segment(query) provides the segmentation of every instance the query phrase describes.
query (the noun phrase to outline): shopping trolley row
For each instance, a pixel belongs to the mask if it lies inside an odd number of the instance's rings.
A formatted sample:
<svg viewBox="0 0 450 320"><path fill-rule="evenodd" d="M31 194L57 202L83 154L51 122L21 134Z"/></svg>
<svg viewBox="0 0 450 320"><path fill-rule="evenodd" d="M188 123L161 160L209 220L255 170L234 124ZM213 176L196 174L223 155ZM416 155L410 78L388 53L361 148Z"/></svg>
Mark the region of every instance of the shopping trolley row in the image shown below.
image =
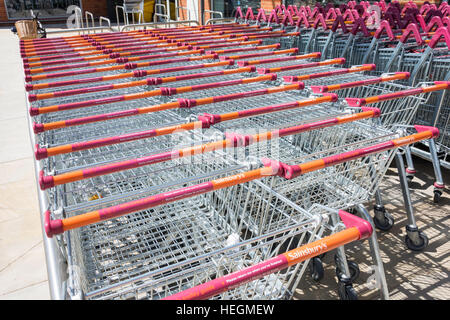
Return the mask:
<svg viewBox="0 0 450 320"><path fill-rule="evenodd" d="M81 139L92 133L110 147L107 140L120 130L129 134L115 149L99 149L96 155L64 153L73 157L56 161L53 167L47 167L50 162L45 158L38 163L45 168L41 182L63 175L74 177L74 169L90 169L95 176L87 183L83 179L47 187L51 192L45 193L49 205L46 217L47 231L61 244L69 262L69 294L101 298L120 297L162 298L242 269L246 266L272 258L301 244L314 241L338 231L336 209L331 210L332 220L319 214L318 204L341 207L360 204L373 193L394 154L393 149L412 142L435 137L438 133L433 129L417 127L420 132L412 135L392 131L371 119L380 115L376 109L344 109L333 106L313 107L314 103L337 100L337 95L330 94L298 100L298 93L286 102L287 85L273 87L275 69L289 78L306 76L316 80L327 73L336 77L334 83L316 82L317 90L334 91L332 84L340 84L337 74L352 74L348 68L329 69L327 65L315 65L315 72L307 74L308 67L292 68L292 60L290 65L268 65L261 74L269 73L271 90L265 88L239 92L211 97L182 95L182 103L191 108L156 108L145 114L89 123L92 129L71 131L73 127L45 130L36 136L41 143L56 142L54 147L62 151L60 143L65 139L81 146ZM275 268L272 275L224 293L222 298L285 298L291 295L308 265L299 264L285 272ZM344 258L339 289L342 297L354 297ZM176 132L181 127L173 122L191 115L196 107L201 118L187 123L195 129ZM366 94L348 102L355 104L389 101L393 96L373 98ZM150 128L152 140L139 139L132 128ZM47 113L64 113L69 116L79 117L77 109L99 107L95 105ZM127 161L115 165L114 174L96 175L118 160ZM235 131L240 128L267 130L252 136ZM199 123L220 123L229 119L230 126L195 127ZM132 158L140 153L146 157L138 168ZM266 107L269 96L285 103ZM305 84L293 83L290 90L301 90ZM253 80L234 84L240 87L258 82ZM180 140L182 146L175 157L173 152ZM170 122L170 128L152 127ZM282 138L272 140L267 138L278 135ZM348 84L340 87L348 88L357 86ZM243 149L243 155L239 156L237 149ZM126 166L136 166L127 172ZM352 240L361 238L354 233ZM180 136L168 134L172 130ZM216 139L225 134L225 140ZM220 145L231 148L213 148ZM447 88L446 82L440 88Z"/></svg>
<svg viewBox="0 0 450 320"><path fill-rule="evenodd" d="M408 4L403 8L395 4L386 5L381 3L377 4L381 11L380 21L378 29L371 32L369 28L373 20L366 14L369 8L366 3L362 2L359 13L350 14L351 10L356 5L350 5L350 9L345 16L332 7L323 8L316 6L314 10L304 8L298 9L294 6L287 8L279 7L274 10L280 15L287 15L297 16L296 25L296 30L301 32L299 43L300 53L311 52L321 52L323 60L331 56L338 56L345 57L350 64L375 63L377 67L373 74L378 74L400 70L411 72L411 77L405 83L412 85L427 81L448 80L450 76L448 57L450 41L450 21L448 4L444 2L438 7L434 6L423 6L419 9L412 4ZM449 120L447 106L448 102L445 94L437 93L430 99L430 103L422 106L415 121L419 123L438 126L442 133L437 144L437 148L441 163L444 167L449 168L448 158L449 150ZM413 147L414 153L430 160L432 151L428 152L422 148ZM410 156L408 156L408 178L412 179L415 170ZM244 20L249 22L251 14L247 14ZM256 20L258 25L263 25L260 21ZM249 7L247 13L253 10ZM305 28L299 29L302 24Z"/></svg>

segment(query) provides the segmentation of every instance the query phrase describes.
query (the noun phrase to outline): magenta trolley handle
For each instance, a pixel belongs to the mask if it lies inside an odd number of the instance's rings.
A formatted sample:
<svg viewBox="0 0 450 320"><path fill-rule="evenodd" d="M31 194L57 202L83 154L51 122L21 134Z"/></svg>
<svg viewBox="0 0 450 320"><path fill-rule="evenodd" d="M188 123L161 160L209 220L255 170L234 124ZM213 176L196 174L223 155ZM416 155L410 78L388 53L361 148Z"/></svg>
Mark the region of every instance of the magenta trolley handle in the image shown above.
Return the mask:
<svg viewBox="0 0 450 320"><path fill-rule="evenodd" d="M196 91L214 88L226 86L233 86L233 85L249 83L253 82L260 81L260 79L267 81L274 81L278 78L276 74L271 74L270 79L259 77L241 79L229 80L204 84L194 85L187 87L169 88L165 88L161 87L162 95L168 96L185 92L184 88L189 88L189 91Z"/></svg>
<svg viewBox="0 0 450 320"><path fill-rule="evenodd" d="M279 24L279 22L278 15L275 9L273 9L270 14L267 20L268 23L275 22L273 23Z"/></svg>
<svg viewBox="0 0 450 320"><path fill-rule="evenodd" d="M333 7L334 8L330 8L327 12L325 18L326 20L333 19L333 20L337 19L338 15L336 12L335 8Z"/></svg>
<svg viewBox="0 0 450 320"><path fill-rule="evenodd" d="M403 33L400 39L400 42L404 43L407 41L411 34L413 35L418 45L422 45L424 42L420 34L419 28L417 24L409 24Z"/></svg>
<svg viewBox="0 0 450 320"><path fill-rule="evenodd" d="M57 185L65 184L81 180L100 176L153 164L167 161L200 153L212 152L217 148L233 148L247 146L255 143L261 138L260 135L241 135L227 132L225 140L195 146L132 159L75 171L70 173L54 176L51 175L47 176L41 175L39 181L40 186L42 190L55 187L55 178L58 180ZM380 116L380 110L376 108L361 108L363 113L357 113L347 116L331 118L273 131L263 139L271 139L274 137L283 137L297 134L313 130L334 126L368 117L373 118ZM220 115L211 115L205 114L202 118L209 123L207 126L220 122ZM286 109L294 108L298 105L292 102L290 105L286 104ZM263 114L269 112L277 112L281 110L279 109L254 114ZM69 175L69 178L63 177Z"/></svg>
<svg viewBox="0 0 450 320"><path fill-rule="evenodd" d="M396 80L400 77L404 79L409 78L410 74L409 72L398 72L392 77L380 77L369 79L338 84L332 85L309 86L314 93L323 93L331 91L329 89L340 90L355 87L366 86L364 85L374 84L386 81L389 81L389 79Z"/></svg>
<svg viewBox="0 0 450 320"><path fill-rule="evenodd" d="M313 28L316 29L318 29L320 23L322 25L322 29L324 30L328 30L328 27L325 21L323 14L319 13L315 19L313 24ZM316 8L315 11L317 8L316 6Z"/></svg>
<svg viewBox="0 0 450 320"><path fill-rule="evenodd" d="M301 12L298 17L298 19L295 25L298 28L302 27L300 26L302 25L306 28L310 28L311 26L307 17L304 12Z"/></svg>
<svg viewBox="0 0 450 320"><path fill-rule="evenodd" d="M346 98L348 105L354 107L360 107L365 105L379 102L389 100L396 99L419 94L424 93L441 90L446 90L450 89L450 81L440 81L431 86L426 87L422 87L404 90L375 96L364 98Z"/></svg>
<svg viewBox="0 0 450 320"><path fill-rule="evenodd" d="M259 23L262 19L262 21L267 22L267 17L264 10L261 8L260 8L257 15L256 19Z"/></svg>
<svg viewBox="0 0 450 320"><path fill-rule="evenodd" d="M247 10L245 17L246 22L248 20L255 20L255 19L252 8L250 7L248 7Z"/></svg>
<svg viewBox="0 0 450 320"><path fill-rule="evenodd" d="M236 8L235 19L243 19L244 17L242 13L241 7L238 7Z"/></svg>
<svg viewBox="0 0 450 320"><path fill-rule="evenodd" d="M420 14L417 14L416 17L416 19L419 24L421 28L424 32L428 32L425 30L429 29L427 27L426 21L425 23L424 17Z"/></svg>
<svg viewBox="0 0 450 320"><path fill-rule="evenodd" d="M246 66L255 62L257 62L257 64L264 64L276 62L297 60L304 59L305 59L305 55L317 58L320 58L321 54L320 52L313 52L313 53L297 56L290 56L280 57L276 58L259 60L245 61L238 61L237 64L241 67Z"/></svg>
<svg viewBox="0 0 450 320"><path fill-rule="evenodd" d="M280 254L275 257L215 279L182 291L164 298L161 300L204 300L215 296L227 291L263 277L280 271L291 266L329 251L340 245L344 245L356 241L350 236L344 235L345 231L341 231L324 238L304 245L284 253ZM357 240L369 238L373 231L372 226L366 221L340 209L338 213L340 217L347 229L356 228ZM335 246L332 246L327 242L333 242Z"/></svg>
<svg viewBox="0 0 450 320"><path fill-rule="evenodd" d="M268 77L258 77L225 81L205 84L190 86L191 87L169 88L160 88L155 90L137 93L107 97L106 98L94 99L84 101L62 104L53 106L51 107L58 110L54 111L52 108L51 112L61 111L94 106L119 102L130 100L145 98L151 96L163 95L168 96L181 92L190 91L195 91L213 88L217 87L234 85L257 81L268 80L273 81L277 78L276 74L273 74ZM99 121L98 117L102 116L102 120L113 118L117 118L116 112L112 114L99 115L83 118L66 120L66 125L71 122L71 125L78 125L93 122L92 120L95 119L95 122ZM36 110L32 108L29 112L33 115L39 114L39 108ZM122 110L117 114L123 114ZM81 122L84 120L88 121L90 122Z"/></svg>
<svg viewBox="0 0 450 320"><path fill-rule="evenodd" d="M129 77L136 77L138 78L146 76L149 74L153 74L157 73L160 74L179 71L191 70L205 68L210 66L210 64L197 64L193 65L189 65L177 67L166 68L155 70L149 70L152 72L147 72L147 70L136 70L131 73ZM51 88L72 85L77 84L97 82L106 81L105 77L92 77L94 78L77 79L73 80L61 81L56 82L47 84L47 87ZM29 91L37 89L33 84L26 84L26 90ZM229 66L234 64L234 60L227 60L226 62ZM31 81L31 76L26 80Z"/></svg>
<svg viewBox="0 0 450 320"><path fill-rule="evenodd" d="M356 19L355 18L354 24L351 31L352 34L355 35L359 32L357 31L361 31L365 37L369 37L370 35L365 24L365 23L364 19L360 18Z"/></svg>
<svg viewBox="0 0 450 320"><path fill-rule="evenodd" d="M259 74L263 74L277 72L285 71L289 70L302 69L314 67L318 66L327 65L331 63L336 64L344 64L346 60L345 58L336 58L334 59L321 61L319 62L315 62L302 64L285 66L273 68L258 68L257 71Z"/></svg>
<svg viewBox="0 0 450 320"><path fill-rule="evenodd" d="M308 75L308 78L304 80L315 79L317 78L333 76L334 75L346 74L351 72L356 68L354 67L350 67L352 68L347 68L335 70L324 72L316 73ZM297 76L283 76L283 80L287 82L294 82L303 80L304 79L302 79ZM375 70L377 65L373 64L364 64L366 65L362 65L362 67L366 67L363 69L358 71L362 71ZM370 68L368 69L364 69L366 68Z"/></svg>
<svg viewBox="0 0 450 320"><path fill-rule="evenodd" d="M254 53L249 54L245 54L237 56L233 56L232 58L235 59L243 59L256 57L267 56L275 55L281 53L288 53L287 51L289 50L293 51L289 53L295 54L299 53L298 52L298 48L292 48L294 49L289 49L278 51L270 51ZM221 56L220 55L219 60L224 61L222 60L227 60L231 59L231 57L229 56Z"/></svg>
<svg viewBox="0 0 450 320"><path fill-rule="evenodd" d="M434 49L437 44L443 36L446 43L448 49L450 50L450 30L445 27L439 27L436 32L433 36L429 43L429 47Z"/></svg>
<svg viewBox="0 0 450 320"><path fill-rule="evenodd" d="M190 108L194 107L198 105L221 102L245 98L262 95L278 92L286 90L285 87L286 87L292 90L300 90L304 89L304 83L300 82L294 83L292 85L288 85L284 87L275 87L244 92L212 97L196 99L189 99L179 98L178 101L180 104L180 108Z"/></svg>
<svg viewBox="0 0 450 320"><path fill-rule="evenodd" d="M100 222L110 219L184 199L221 189L271 176L277 175L287 179L291 179L306 173L332 166L376 153L390 150L426 139L431 139L439 134L439 130L436 128L421 126L417 126L419 133L384 142L373 145L367 147L338 154L296 165L289 165L276 161L262 159L265 166L253 170L241 172L233 175L212 180L195 185L181 188L124 203L110 207L104 208L63 219L58 219L52 220L49 211L45 212L44 223L45 231L48 237L74 229Z"/></svg>
<svg viewBox="0 0 450 320"><path fill-rule="evenodd" d="M285 26L290 25L290 26L294 26L294 21L290 12L288 10L285 14L285 15L281 23L282 24Z"/></svg>
<svg viewBox="0 0 450 320"><path fill-rule="evenodd" d="M345 24L345 22L342 16L343 15L340 15L336 17L335 20L332 25L331 30L332 32L336 32L338 28L342 28L341 29L345 35L347 32L348 34L348 30Z"/></svg>
<svg viewBox="0 0 450 320"><path fill-rule="evenodd" d="M395 37L393 32L391 26L388 21L384 20L380 23L380 27L375 31L374 37L377 39L379 39L382 33L385 32L388 36L390 41L394 41L395 39Z"/></svg>

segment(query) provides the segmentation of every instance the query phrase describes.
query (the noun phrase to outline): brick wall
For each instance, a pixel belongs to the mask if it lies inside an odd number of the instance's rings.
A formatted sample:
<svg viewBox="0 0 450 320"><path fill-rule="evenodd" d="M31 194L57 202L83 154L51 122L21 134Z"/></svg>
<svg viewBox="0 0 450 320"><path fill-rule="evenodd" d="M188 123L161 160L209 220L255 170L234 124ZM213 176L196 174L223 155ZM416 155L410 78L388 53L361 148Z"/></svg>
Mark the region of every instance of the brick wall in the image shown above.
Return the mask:
<svg viewBox="0 0 450 320"><path fill-rule="evenodd" d="M261 8L267 11L270 11L276 7L274 6L281 5L282 1L280 0L261 0Z"/></svg>
<svg viewBox="0 0 450 320"><path fill-rule="evenodd" d="M4 1L0 1L0 22L8 21L6 10L5 6Z"/></svg>
<svg viewBox="0 0 450 320"><path fill-rule="evenodd" d="M95 17L103 16L108 17L107 0L82 0L82 10L91 12Z"/></svg>

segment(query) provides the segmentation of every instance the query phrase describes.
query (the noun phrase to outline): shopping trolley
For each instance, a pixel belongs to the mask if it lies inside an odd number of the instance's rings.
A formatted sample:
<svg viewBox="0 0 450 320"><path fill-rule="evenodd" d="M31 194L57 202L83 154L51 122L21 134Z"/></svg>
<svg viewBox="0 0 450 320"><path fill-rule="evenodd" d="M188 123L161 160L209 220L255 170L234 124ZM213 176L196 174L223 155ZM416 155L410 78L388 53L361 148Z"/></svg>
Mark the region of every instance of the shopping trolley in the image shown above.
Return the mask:
<svg viewBox="0 0 450 320"><path fill-rule="evenodd" d="M299 166L286 164L272 163L268 166L239 173L229 176L223 176L220 178L178 189L141 199L108 208L98 210L87 213L79 214L70 218L65 218L61 220L54 220L50 219L50 212L46 213L47 218L46 227L49 236L71 229L84 230L78 228L89 225L101 227L105 222L111 218L125 217L129 219L132 212L144 210L160 205L165 204L163 208L171 203L177 203L184 199L189 199L197 195L204 194L208 194L214 190L216 195L218 190L232 190L231 187L240 185L245 182L261 179L265 177L269 179L278 179L273 177L278 174L288 179L292 179L297 176L303 173L307 176L319 168L329 168L333 165L344 162L351 159L356 159L386 150L390 150L403 144L410 143L419 139L429 138L437 133L432 130L426 130L412 136L386 141L352 152L347 151L338 155L326 157L319 161L318 159L311 162L307 162ZM161 217L157 214L151 214L148 212L146 217ZM97 224L99 214L104 222ZM105 233L98 230L96 233L100 235ZM179 234L198 234L182 232ZM386 136L378 138L386 140ZM358 147L358 146L352 143L352 147ZM110 220L113 225L116 220ZM106 243L111 244L111 238ZM222 208L229 209L225 206L221 205ZM175 213L173 207L170 212ZM214 201L210 201L207 203L214 203ZM232 198L239 200L239 197ZM178 221L176 218L171 221ZM160 263L158 268L162 268ZM357 165L359 171L361 168ZM206 246L198 246L203 248ZM373 143L377 142L372 140Z"/></svg>

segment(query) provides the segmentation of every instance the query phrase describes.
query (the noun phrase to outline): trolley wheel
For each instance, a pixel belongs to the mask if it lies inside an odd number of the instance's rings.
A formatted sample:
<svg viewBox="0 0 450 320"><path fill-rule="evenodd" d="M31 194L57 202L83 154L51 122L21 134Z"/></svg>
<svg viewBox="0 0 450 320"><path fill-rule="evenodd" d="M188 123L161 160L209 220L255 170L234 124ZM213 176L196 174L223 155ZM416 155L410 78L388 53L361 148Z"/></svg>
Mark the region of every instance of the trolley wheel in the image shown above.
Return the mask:
<svg viewBox="0 0 450 320"><path fill-rule="evenodd" d="M406 174L407 183L409 183L407 184L411 183L414 177L414 175L410 174Z"/></svg>
<svg viewBox="0 0 450 320"><path fill-rule="evenodd" d="M358 300L358 297L356 291L353 287L351 283L347 283L339 282L338 285L338 294L340 299L343 300Z"/></svg>
<svg viewBox="0 0 450 320"><path fill-rule="evenodd" d="M433 202L435 203L439 203L440 199L442 195L442 191L438 189L435 189L434 192Z"/></svg>
<svg viewBox="0 0 450 320"><path fill-rule="evenodd" d="M319 281L323 279L324 275L324 271L323 264L320 258L319 257L315 257L311 259L309 264L309 268L311 276L314 281Z"/></svg>
<svg viewBox="0 0 450 320"><path fill-rule="evenodd" d="M352 261L347 261L347 263L350 273L350 281L353 282L358 278L360 274L360 270L358 264ZM340 279L343 273L341 269L337 266L336 269L336 274L338 278L339 279Z"/></svg>
<svg viewBox="0 0 450 320"><path fill-rule="evenodd" d="M376 210L374 210L375 214L373 220L375 227L382 231L388 231L391 229L394 224L394 219L390 213L384 210L385 211L380 212ZM378 218L382 213L383 219L382 221Z"/></svg>
<svg viewBox="0 0 450 320"><path fill-rule="evenodd" d="M414 243L408 235L405 236L405 241L406 245L410 250L417 251L421 251L427 247L429 242L428 238L425 233L421 232L423 231L418 231L419 240L420 238L421 242L418 244L414 244Z"/></svg>

